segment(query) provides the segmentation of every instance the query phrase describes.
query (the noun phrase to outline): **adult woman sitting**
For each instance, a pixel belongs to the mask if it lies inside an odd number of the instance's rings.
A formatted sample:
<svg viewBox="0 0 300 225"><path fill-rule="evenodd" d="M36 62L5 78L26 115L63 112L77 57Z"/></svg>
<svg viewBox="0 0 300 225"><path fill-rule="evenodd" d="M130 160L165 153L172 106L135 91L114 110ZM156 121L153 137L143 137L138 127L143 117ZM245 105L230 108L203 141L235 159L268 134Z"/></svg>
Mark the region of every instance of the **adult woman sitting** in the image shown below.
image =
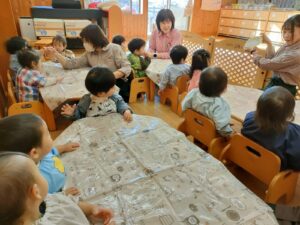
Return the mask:
<svg viewBox="0 0 300 225"><path fill-rule="evenodd" d="M116 84L120 89L120 94L126 102L128 102L129 96L129 89L130 81L127 79L131 72L131 66L120 46L109 42L104 33L98 25L94 24L90 24L81 31L80 36L83 41L83 45L85 49L85 52L82 56L71 59L66 58L57 52L54 48L50 47L45 49L45 53L48 57L52 58L56 58L58 62L62 65L64 69L72 69L84 67L89 66L93 67L96 66L106 67L111 70L114 74L117 80Z"/></svg>
<svg viewBox="0 0 300 225"><path fill-rule="evenodd" d="M158 13L156 19L156 23L157 29L155 29L152 33L149 44L150 57L155 58L168 59L169 57L169 53L172 47L174 46L182 43L182 40L180 32L176 29L174 28L175 24L175 18L171 10L167 9L161 9Z"/></svg>

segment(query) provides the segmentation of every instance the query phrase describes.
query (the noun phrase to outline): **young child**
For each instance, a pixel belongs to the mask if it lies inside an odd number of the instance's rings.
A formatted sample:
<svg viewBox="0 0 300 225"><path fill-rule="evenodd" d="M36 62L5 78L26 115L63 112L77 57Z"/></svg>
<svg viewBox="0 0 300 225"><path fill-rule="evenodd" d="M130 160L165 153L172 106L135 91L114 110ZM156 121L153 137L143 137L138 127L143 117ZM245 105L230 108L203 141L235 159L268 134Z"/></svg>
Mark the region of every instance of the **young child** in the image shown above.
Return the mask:
<svg viewBox="0 0 300 225"><path fill-rule="evenodd" d="M215 123L216 129L220 135L225 136L225 137L230 136L233 131L230 125L231 114L229 105L220 95L226 90L227 86L227 76L225 72L221 68L212 66L214 67L209 67L203 70L200 77L199 85L199 89L194 89L190 91L184 99L182 103L182 110L184 111L189 108L190 108L202 114L210 119Z"/></svg>
<svg viewBox="0 0 300 225"><path fill-rule="evenodd" d="M160 95L165 88L169 85L176 85L176 81L179 76L185 75L189 74L190 70L190 66L184 63L188 54L188 52L187 48L181 45L177 45L172 48L170 53L170 57L173 63L166 68L166 70L163 75L159 84L159 88L158 95Z"/></svg>
<svg viewBox="0 0 300 225"><path fill-rule="evenodd" d="M113 211L109 209L77 200L73 198L58 193L47 195L48 187L46 180L41 175L35 163L25 154L13 152L0 152L0 196L1 200L0 205L0 225L15 225L19 224L28 225L43 225L47 224L56 225L84 225L97 224L102 220L104 225L114 225L113 218Z"/></svg>
<svg viewBox="0 0 300 225"><path fill-rule="evenodd" d="M18 72L16 80L16 86L18 101L22 102L27 101L36 101L41 100L39 93L39 87L51 86L62 80L62 78L46 77L41 74L41 62L39 53L36 50L25 49L18 52L17 56L19 62L22 67Z"/></svg>
<svg viewBox="0 0 300 225"><path fill-rule="evenodd" d="M282 170L289 169L300 170L300 126L289 122L293 120L294 114L295 101L293 96L289 91L282 87L273 87L266 90L260 97L257 103L257 107L255 112L251 112L247 114L243 124L242 134L278 155L281 159L281 166Z"/></svg>
<svg viewBox="0 0 300 225"><path fill-rule="evenodd" d="M297 92L296 86L300 87L300 13L291 17L285 21L282 27L282 34L283 38L286 43L275 53L271 40L264 34L262 36L263 42L267 44L267 54L265 58L260 56L254 52L254 63L259 67L265 70L273 71L273 75L269 83L266 88L267 89L273 86L281 86L287 89L295 96Z"/></svg>
<svg viewBox="0 0 300 225"><path fill-rule="evenodd" d="M126 104L121 96L115 93L115 86L116 80L114 75L109 69L102 67L93 67L89 72L87 76L85 81L85 85L90 94L87 94L82 97L77 105L71 106L67 104L62 107L62 115L68 116L75 120L86 117L94 117L103 116L108 114L117 112L123 115L124 119L128 122L132 120L132 116L131 111L128 105Z"/></svg>
<svg viewBox="0 0 300 225"><path fill-rule="evenodd" d="M146 45L145 41L139 38L135 38L130 41L128 45L128 48L131 53L127 57L130 63L134 73L135 78L136 77L144 77L146 76L146 72L145 71L151 62L151 61L150 57L148 57L145 51L145 45Z"/></svg>
<svg viewBox="0 0 300 225"><path fill-rule="evenodd" d="M126 39L121 35L117 35L113 37L112 42L113 43L121 46L122 50L126 53L127 49L126 43Z"/></svg>
<svg viewBox="0 0 300 225"><path fill-rule="evenodd" d="M208 52L204 49L199 49L193 53L191 69L189 74L191 79L189 83L188 90L188 92L195 88L197 88L199 87L199 83L201 72L201 71L209 66L210 56L209 52Z"/></svg>
<svg viewBox="0 0 300 225"><path fill-rule="evenodd" d="M79 145L78 143L70 143L55 147L52 146L53 142L47 128L47 126L41 118L33 114L20 114L13 116L7 117L0 120L0 151L7 150L13 152L21 152L27 154L37 164L42 175L48 181L49 193L53 193L61 191L64 188L66 180L66 175L63 163L59 158L62 153L74 151ZM75 188L69 188L65 190L65 194L78 194L78 190Z"/></svg>
<svg viewBox="0 0 300 225"><path fill-rule="evenodd" d="M15 83L16 80L16 76L18 71L22 68L18 61L17 56L17 52L24 49L28 47L27 42L26 40L21 37L17 36L15 36L6 41L6 49L7 51L10 55L10 62L9 67L13 74L11 75L13 76L12 78Z"/></svg>
<svg viewBox="0 0 300 225"><path fill-rule="evenodd" d="M70 58L75 58L75 57L74 53L70 50L66 49L67 45L66 39L63 36L59 35L55 35L57 36L53 37L52 41L52 45L56 50L58 53L65 57Z"/></svg>

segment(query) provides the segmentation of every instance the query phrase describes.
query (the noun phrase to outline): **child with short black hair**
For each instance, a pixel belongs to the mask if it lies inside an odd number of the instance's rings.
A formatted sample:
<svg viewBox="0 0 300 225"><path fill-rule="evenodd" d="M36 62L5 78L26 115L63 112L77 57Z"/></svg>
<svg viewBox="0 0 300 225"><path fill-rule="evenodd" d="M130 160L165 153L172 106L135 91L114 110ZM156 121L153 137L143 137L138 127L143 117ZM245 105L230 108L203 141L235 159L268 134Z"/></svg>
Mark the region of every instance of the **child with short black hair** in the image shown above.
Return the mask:
<svg viewBox="0 0 300 225"><path fill-rule="evenodd" d="M276 87L272 87L266 90L258 99L256 111L248 113L243 123L242 134L256 142L279 156L281 160L281 169L283 170L287 169L300 170L300 126L291 122L294 117L295 100L292 94L285 88L278 86Z"/></svg>
<svg viewBox="0 0 300 225"><path fill-rule="evenodd" d="M8 152L4 148L0 154L0 199L0 225L16 225L18 224L29 225L33 224L38 225L46 224L57 225L84 225L97 224L102 221L104 225L114 225L113 218L113 210L105 208L85 202L79 201L78 198L73 198L60 194L47 194L48 190L48 186L46 180L42 177L33 161L25 154L13 152Z"/></svg>
<svg viewBox="0 0 300 225"><path fill-rule="evenodd" d="M87 76L85 80L85 85L90 94L87 94L82 97L77 105L71 106L67 104L62 107L62 114L76 120L86 117L93 117L104 116L108 114L117 112L123 115L125 121L131 121L132 119L131 109L129 107L124 101L122 97L118 94L115 94L115 87L116 79L113 73L108 68L102 67L94 67L89 71Z"/></svg>
<svg viewBox="0 0 300 225"><path fill-rule="evenodd" d="M49 189L49 193L53 193L61 191L65 187L66 177L64 166L59 157L63 153L74 151L80 145L77 143L69 143L55 147L52 146L53 142L45 123L41 118L33 114L20 114L0 119L0 152L5 150L13 152L21 152L27 155L38 165L40 172L48 182ZM75 188L69 188L65 190L65 194L79 194L78 190Z"/></svg>
<svg viewBox="0 0 300 225"><path fill-rule="evenodd" d="M21 37L17 36L13 37L10 38L10 39L6 41L5 46L6 44L6 50L10 55L10 62L9 67L10 69L13 73L13 77L12 78L15 83L17 72L18 74L19 69L21 69L22 68L18 61L17 54L17 52L28 47L27 41Z"/></svg>
<svg viewBox="0 0 300 225"><path fill-rule="evenodd" d="M199 49L194 52L192 58L192 62L191 69L189 74L191 79L189 82L188 91L190 91L195 88L198 88L199 86L199 82L202 69L203 70L209 66L210 54L209 52L204 49Z"/></svg>
<svg viewBox="0 0 300 225"><path fill-rule="evenodd" d="M233 131L230 125L231 114L229 105L220 95L226 90L227 86L227 75L222 69L218 67L213 66L205 69L202 72L199 83L199 89L192 89L187 95L184 99L182 103L182 110L184 111L189 108L190 108L202 114L210 119L215 123L216 129L220 135L225 136L230 136Z"/></svg>
<svg viewBox="0 0 300 225"><path fill-rule="evenodd" d="M56 35L52 40L52 45L56 50L58 53L65 57L70 58L75 58L75 57L74 53L70 50L66 49L67 45L67 41L66 41L65 37L64 37L60 35Z"/></svg>
<svg viewBox="0 0 300 225"><path fill-rule="evenodd" d="M175 86L177 78L183 75L188 75L190 71L190 66L184 63L188 54L188 52L187 48L181 45L177 45L172 48L170 53L170 57L173 63L167 67L164 73L161 78L161 80L159 84L159 89L158 94L160 95L163 90L168 86L166 85L171 85Z"/></svg>
<svg viewBox="0 0 300 225"><path fill-rule="evenodd" d="M148 56L145 50L145 46L146 44L144 40L139 38L135 38L131 40L128 45L128 48L131 53L127 57L130 63L134 73L135 78L136 77L144 77L146 76L146 72L145 71L151 62L151 58L149 57Z"/></svg>
<svg viewBox="0 0 300 225"><path fill-rule="evenodd" d="M126 41L125 37L124 37L121 35L117 35L113 37L112 42L113 43L121 46L122 50L126 53L127 50L126 45Z"/></svg>
<svg viewBox="0 0 300 225"><path fill-rule="evenodd" d="M17 56L19 62L22 67L18 72L16 79L16 89L17 93L18 101L22 102L31 101L36 101L41 100L39 93L39 87L51 86L62 80L62 77L55 78L53 77L46 77L41 74L41 64L40 55L38 51L27 49L25 49L18 52Z"/></svg>

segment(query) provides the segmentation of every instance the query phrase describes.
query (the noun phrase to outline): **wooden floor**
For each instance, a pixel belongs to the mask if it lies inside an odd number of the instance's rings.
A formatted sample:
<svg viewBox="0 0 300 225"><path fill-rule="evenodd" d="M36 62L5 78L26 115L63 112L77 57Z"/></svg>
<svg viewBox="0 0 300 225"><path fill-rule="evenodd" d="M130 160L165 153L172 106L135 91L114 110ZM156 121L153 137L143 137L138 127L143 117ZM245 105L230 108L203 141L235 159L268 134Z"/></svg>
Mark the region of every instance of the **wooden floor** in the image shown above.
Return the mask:
<svg viewBox="0 0 300 225"><path fill-rule="evenodd" d="M136 103L130 104L130 106L135 114L152 116L157 117L163 120L167 123L172 127L177 128L179 124L183 121L183 118L172 112L169 106L159 104L159 99L156 98L154 102L140 101ZM243 183L251 190L257 195L263 199L265 187L263 184L247 173L239 168L230 168L230 171ZM57 131L51 133L52 138L55 139L65 128L71 124L71 122L60 117L57 121ZM290 205L300 205L300 177L298 180L297 190L294 198ZM232 120L233 128L235 131L239 132L241 128L241 123L235 120Z"/></svg>

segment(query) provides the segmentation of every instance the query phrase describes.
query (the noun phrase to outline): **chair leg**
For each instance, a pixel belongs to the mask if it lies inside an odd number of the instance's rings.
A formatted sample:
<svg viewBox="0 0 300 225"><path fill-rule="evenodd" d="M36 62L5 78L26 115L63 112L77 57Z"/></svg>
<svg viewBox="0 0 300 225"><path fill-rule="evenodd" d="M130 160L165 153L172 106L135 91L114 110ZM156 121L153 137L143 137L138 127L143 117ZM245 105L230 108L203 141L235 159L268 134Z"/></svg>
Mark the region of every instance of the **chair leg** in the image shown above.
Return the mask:
<svg viewBox="0 0 300 225"><path fill-rule="evenodd" d="M155 93L155 84L151 79L150 81L150 88L149 99L150 101L154 101Z"/></svg>
<svg viewBox="0 0 300 225"><path fill-rule="evenodd" d="M56 125L53 112L51 111L45 102L44 101L43 106L44 110L45 118L46 121L45 121L47 125L49 130L51 131L55 131L56 129Z"/></svg>

